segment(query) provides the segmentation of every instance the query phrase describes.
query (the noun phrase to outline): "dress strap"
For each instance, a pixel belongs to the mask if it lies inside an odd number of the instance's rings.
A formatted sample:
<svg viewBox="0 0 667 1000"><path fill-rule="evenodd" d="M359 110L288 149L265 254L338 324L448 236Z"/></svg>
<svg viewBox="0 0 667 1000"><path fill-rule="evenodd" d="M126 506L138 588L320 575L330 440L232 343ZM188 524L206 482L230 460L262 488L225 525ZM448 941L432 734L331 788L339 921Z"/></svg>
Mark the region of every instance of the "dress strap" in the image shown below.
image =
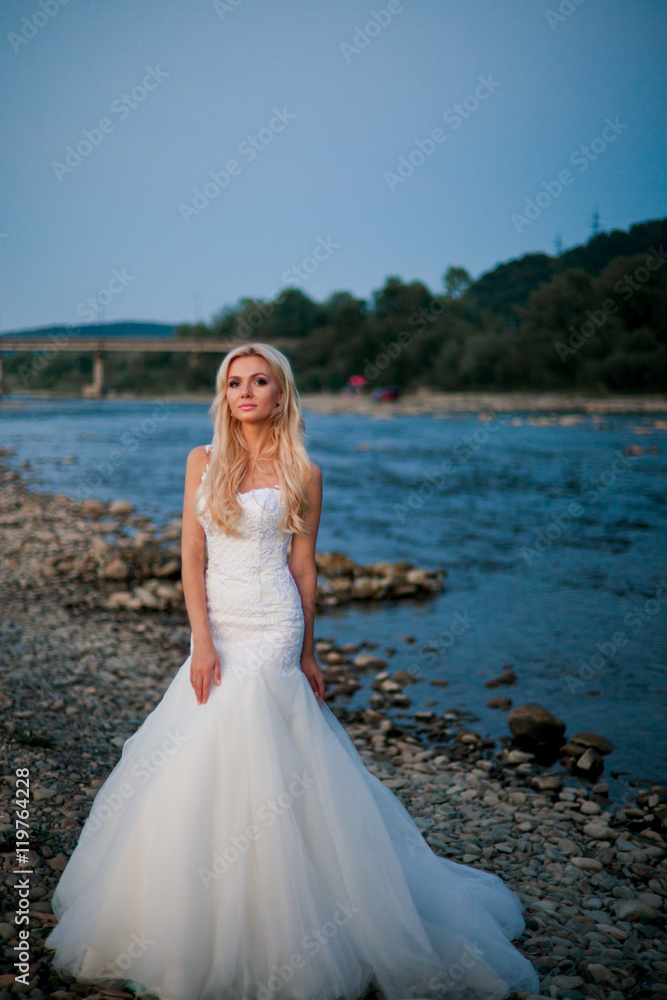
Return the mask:
<svg viewBox="0 0 667 1000"><path fill-rule="evenodd" d="M213 446L212 443L209 443L204 446L206 454L210 454ZM202 482L207 472L209 467L209 463L207 463L201 477Z"/></svg>

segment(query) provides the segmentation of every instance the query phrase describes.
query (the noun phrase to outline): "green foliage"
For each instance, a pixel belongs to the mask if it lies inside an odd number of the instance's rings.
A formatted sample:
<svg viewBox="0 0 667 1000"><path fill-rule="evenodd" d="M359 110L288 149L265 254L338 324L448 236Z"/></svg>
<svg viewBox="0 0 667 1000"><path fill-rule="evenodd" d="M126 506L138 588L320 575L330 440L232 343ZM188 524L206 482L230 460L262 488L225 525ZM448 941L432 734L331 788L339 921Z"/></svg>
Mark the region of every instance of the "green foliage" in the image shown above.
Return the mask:
<svg viewBox="0 0 667 1000"><path fill-rule="evenodd" d="M245 298L219 311L209 324L182 324L173 331L177 339L273 342L290 357L301 392L340 391L353 375L365 374L372 389L389 384L410 392L422 386L443 390L529 390L584 391L590 393L664 391L667 380L667 267L660 257L667 235L667 219L637 224L627 232L602 233L557 257L533 253L500 265L473 282L465 268L450 265L443 277L444 293L434 295L425 284L390 275L368 302L340 290L319 304L298 288L284 288L272 302ZM177 355L166 350L159 353L105 355L106 383L117 391L144 394L213 391L215 372L223 356L197 353ZM27 354L3 355L6 379L9 389L37 388L76 393L92 381L92 357L55 351L43 364Z"/></svg>
<svg viewBox="0 0 667 1000"><path fill-rule="evenodd" d="M468 290L472 283L472 278L466 269L461 267L450 266L444 276L443 280L446 294L448 298L459 298Z"/></svg>

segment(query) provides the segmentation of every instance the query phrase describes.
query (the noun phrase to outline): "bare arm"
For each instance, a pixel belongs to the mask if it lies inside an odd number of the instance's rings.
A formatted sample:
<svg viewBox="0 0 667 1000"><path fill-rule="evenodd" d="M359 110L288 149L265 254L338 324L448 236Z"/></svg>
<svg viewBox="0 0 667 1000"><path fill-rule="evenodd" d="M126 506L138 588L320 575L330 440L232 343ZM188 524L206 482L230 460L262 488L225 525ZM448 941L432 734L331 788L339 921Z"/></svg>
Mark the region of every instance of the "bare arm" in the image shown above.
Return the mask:
<svg viewBox="0 0 667 1000"><path fill-rule="evenodd" d="M220 663L211 635L207 612L205 582L205 564L206 558L205 533L194 512L194 495L205 469L207 457L204 446L191 450L187 461L185 482L181 542L182 578L185 602L193 638L193 650L191 660L190 679L199 704L207 702L212 672L216 683L220 685Z"/></svg>
<svg viewBox="0 0 667 1000"><path fill-rule="evenodd" d="M304 637L301 656L301 667L317 697L323 700L325 691L324 679L315 657L314 644L314 629L315 603L317 588L317 573L315 557L317 535L320 521L322 502L322 473L318 466L311 461L312 477L307 487L307 494L311 507L305 519L309 529L309 535L293 535L292 540L289 567L300 595L304 617Z"/></svg>

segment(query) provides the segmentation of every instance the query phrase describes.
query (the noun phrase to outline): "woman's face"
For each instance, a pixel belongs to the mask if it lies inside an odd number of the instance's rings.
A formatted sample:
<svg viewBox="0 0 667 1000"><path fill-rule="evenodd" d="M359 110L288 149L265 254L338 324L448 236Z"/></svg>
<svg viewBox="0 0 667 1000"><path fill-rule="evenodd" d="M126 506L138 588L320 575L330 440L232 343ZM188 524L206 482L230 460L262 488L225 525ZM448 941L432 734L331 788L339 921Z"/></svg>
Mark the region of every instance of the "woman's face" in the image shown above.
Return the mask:
<svg viewBox="0 0 667 1000"><path fill-rule="evenodd" d="M231 414L242 422L259 422L270 419L281 398L277 382L268 363L264 358L255 355L235 358L229 367L226 392Z"/></svg>

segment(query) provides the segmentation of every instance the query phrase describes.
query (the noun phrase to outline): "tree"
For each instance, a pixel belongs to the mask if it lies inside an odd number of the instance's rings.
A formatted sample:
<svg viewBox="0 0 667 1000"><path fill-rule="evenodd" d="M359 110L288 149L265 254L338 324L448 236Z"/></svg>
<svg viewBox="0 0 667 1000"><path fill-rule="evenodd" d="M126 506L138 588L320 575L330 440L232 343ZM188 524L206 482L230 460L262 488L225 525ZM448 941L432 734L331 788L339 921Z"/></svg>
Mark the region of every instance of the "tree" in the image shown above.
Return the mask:
<svg viewBox="0 0 667 1000"><path fill-rule="evenodd" d="M468 289L472 283L472 279L469 273L465 268L461 267L450 266L444 276L443 281L447 297L456 299L461 297Z"/></svg>

